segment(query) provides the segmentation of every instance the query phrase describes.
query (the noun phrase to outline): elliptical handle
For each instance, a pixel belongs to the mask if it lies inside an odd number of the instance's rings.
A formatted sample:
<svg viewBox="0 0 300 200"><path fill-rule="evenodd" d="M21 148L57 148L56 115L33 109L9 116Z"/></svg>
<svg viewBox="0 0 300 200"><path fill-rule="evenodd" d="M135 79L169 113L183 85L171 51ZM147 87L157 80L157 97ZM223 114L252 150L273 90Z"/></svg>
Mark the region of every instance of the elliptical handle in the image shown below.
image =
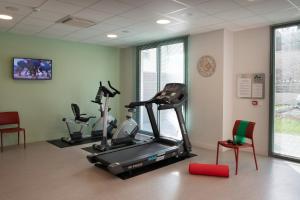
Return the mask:
<svg viewBox="0 0 300 200"><path fill-rule="evenodd" d="M114 90L116 94L120 94L120 91L119 91L111 85L110 81L108 81L108 84L110 88Z"/></svg>
<svg viewBox="0 0 300 200"><path fill-rule="evenodd" d="M98 82L100 83L100 89L102 86L102 81Z"/></svg>

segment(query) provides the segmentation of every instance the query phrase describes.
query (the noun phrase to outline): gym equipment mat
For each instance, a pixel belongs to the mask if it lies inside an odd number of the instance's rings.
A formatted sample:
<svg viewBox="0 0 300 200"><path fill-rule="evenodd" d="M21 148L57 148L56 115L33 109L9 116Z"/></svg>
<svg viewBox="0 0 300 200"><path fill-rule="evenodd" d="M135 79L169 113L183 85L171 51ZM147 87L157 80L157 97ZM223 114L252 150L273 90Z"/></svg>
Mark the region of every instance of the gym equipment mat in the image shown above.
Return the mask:
<svg viewBox="0 0 300 200"><path fill-rule="evenodd" d="M75 146L85 144L96 142L100 141L102 139L100 138L93 138L89 137L84 139L80 142L72 144L68 144L68 143L62 141L61 139L49 140L47 142L56 146L60 148L63 148Z"/></svg>
<svg viewBox="0 0 300 200"><path fill-rule="evenodd" d="M184 158L171 158L158 162L155 163L144 167L135 169L131 171L126 172L116 175L118 177L123 180L126 180L145 173L156 170L157 169L162 168L175 163L191 158L197 156L196 154L190 153L190 155L188 157ZM98 168L108 171L106 167L97 165Z"/></svg>

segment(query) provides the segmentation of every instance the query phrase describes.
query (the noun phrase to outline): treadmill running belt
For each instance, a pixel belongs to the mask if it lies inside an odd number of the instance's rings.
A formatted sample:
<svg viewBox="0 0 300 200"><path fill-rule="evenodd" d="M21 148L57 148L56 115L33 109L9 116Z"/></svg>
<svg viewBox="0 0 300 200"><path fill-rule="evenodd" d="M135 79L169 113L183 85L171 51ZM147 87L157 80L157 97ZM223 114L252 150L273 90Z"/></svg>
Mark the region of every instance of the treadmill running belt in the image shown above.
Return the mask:
<svg viewBox="0 0 300 200"><path fill-rule="evenodd" d="M105 161L109 163L119 162L120 163L142 156L149 154L154 154L162 150L168 149L171 148L178 148L175 146L171 146L165 145L158 143L150 143L144 145L138 146L131 148L126 149L121 151L118 151L106 154L98 155L97 157L100 159Z"/></svg>

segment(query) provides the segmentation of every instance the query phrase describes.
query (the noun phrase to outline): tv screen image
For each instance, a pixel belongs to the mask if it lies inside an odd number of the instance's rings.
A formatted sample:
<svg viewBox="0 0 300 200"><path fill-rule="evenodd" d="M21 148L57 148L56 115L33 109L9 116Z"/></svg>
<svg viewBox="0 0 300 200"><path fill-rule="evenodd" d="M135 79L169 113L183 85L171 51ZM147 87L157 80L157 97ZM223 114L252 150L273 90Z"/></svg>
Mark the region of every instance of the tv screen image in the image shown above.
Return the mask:
<svg viewBox="0 0 300 200"><path fill-rule="evenodd" d="M13 78L15 79L30 80L51 80L52 78L52 60L47 59L43 59L23 58L13 58Z"/></svg>

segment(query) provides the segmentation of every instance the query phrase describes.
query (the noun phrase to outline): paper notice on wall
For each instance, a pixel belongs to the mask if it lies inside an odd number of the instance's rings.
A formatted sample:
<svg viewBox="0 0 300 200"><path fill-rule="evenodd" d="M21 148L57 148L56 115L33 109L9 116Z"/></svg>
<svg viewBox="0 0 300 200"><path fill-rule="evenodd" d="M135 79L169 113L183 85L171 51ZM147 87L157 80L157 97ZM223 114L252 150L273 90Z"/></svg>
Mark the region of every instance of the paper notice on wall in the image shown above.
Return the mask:
<svg viewBox="0 0 300 200"><path fill-rule="evenodd" d="M251 92L252 86L251 88L252 80L253 79L246 77L248 78L239 77L238 80L238 97L241 98L251 98L251 93L252 91Z"/></svg>
<svg viewBox="0 0 300 200"><path fill-rule="evenodd" d="M263 98L263 84L261 83L253 83L252 88L252 98Z"/></svg>

